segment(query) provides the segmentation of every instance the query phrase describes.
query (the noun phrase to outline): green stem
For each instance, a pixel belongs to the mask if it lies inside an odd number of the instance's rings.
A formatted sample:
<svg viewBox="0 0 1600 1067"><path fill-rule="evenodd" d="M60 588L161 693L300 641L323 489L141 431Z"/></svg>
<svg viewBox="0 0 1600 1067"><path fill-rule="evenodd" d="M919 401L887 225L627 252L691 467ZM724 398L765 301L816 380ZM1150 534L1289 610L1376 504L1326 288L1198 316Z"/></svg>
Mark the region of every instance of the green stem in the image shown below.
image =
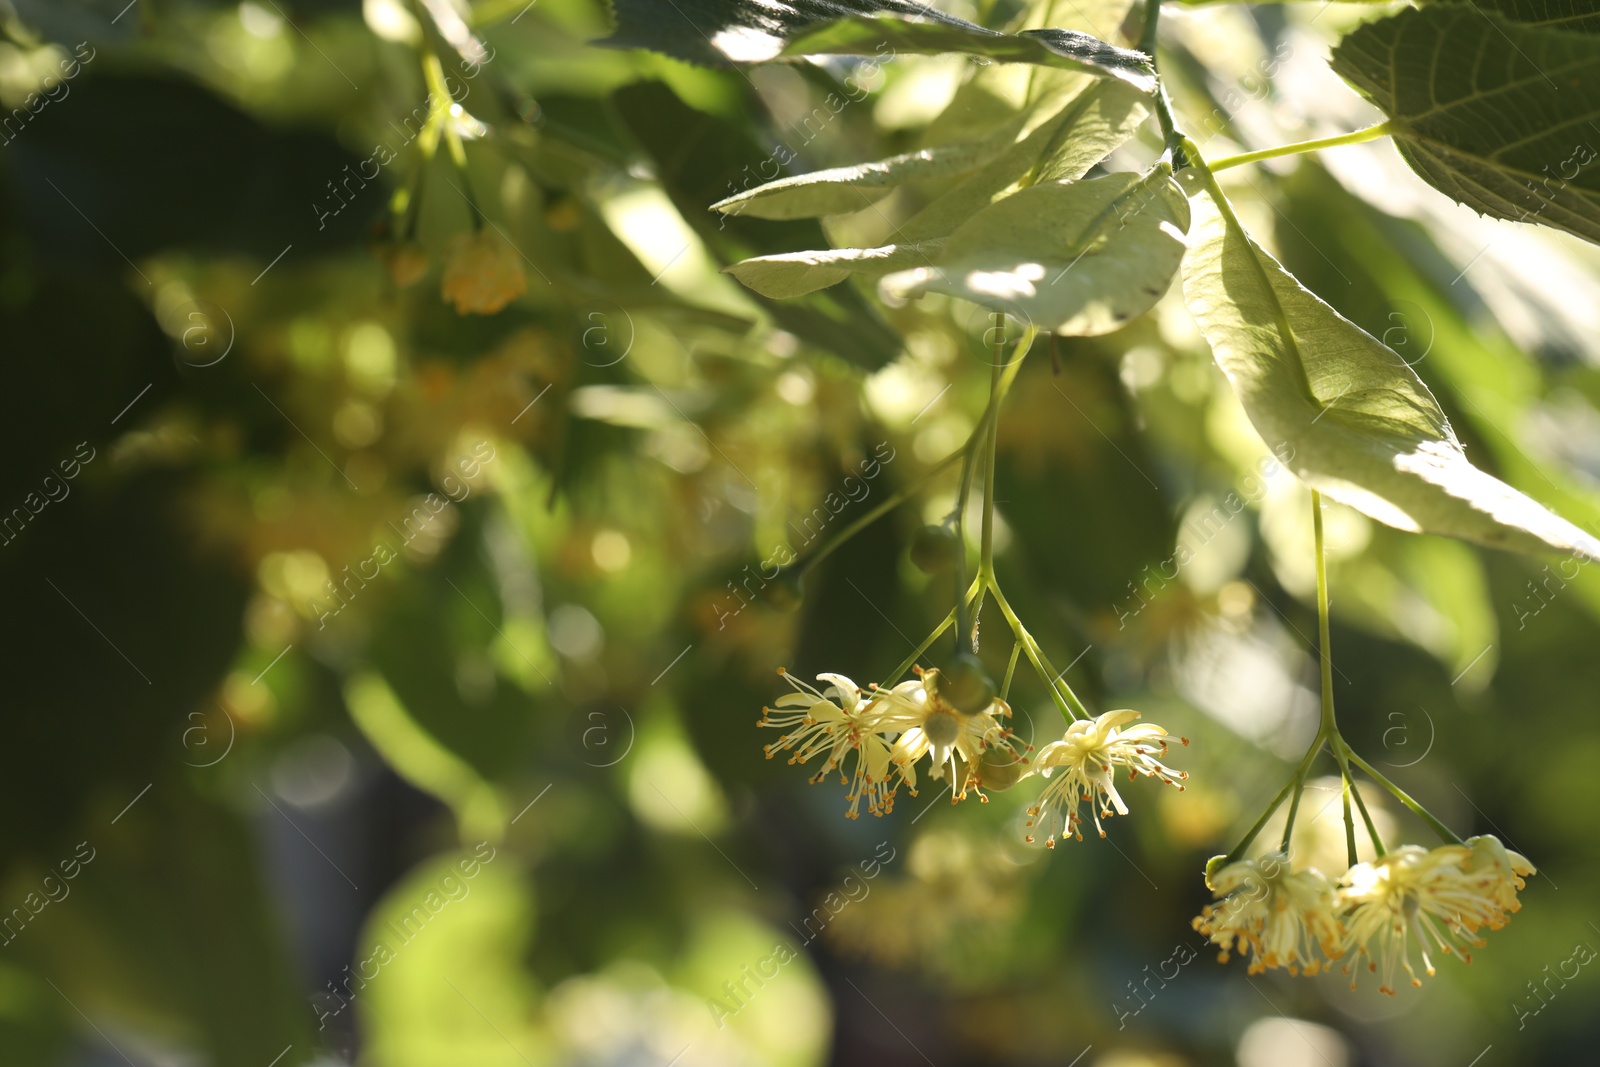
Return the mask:
<svg viewBox="0 0 1600 1067"><path fill-rule="evenodd" d="M1317 592L1321 689L1321 711L1320 730L1325 736L1336 737L1338 733L1335 720L1332 675L1329 602L1322 504L1320 493L1313 489L1312 496Z"/></svg>
<svg viewBox="0 0 1600 1067"><path fill-rule="evenodd" d="M1150 57L1153 61L1155 57L1158 25L1160 12L1161 0L1147 0L1145 7L1144 16L1140 37L1136 47Z"/></svg>
<svg viewBox="0 0 1600 1067"><path fill-rule="evenodd" d="M1398 786L1375 769L1345 744L1343 746L1345 753L1352 762L1375 781L1386 789L1404 805L1416 814L1445 842L1455 844L1463 844L1462 839L1430 813ZM1359 805L1360 801L1358 793L1357 800Z"/></svg>
<svg viewBox="0 0 1600 1067"><path fill-rule="evenodd" d="M1332 748L1340 767L1347 794L1354 793L1354 799L1377 857L1386 855L1386 850L1354 779L1349 760L1353 753L1346 742L1339 737ZM1349 812L1349 801L1347 795L1346 806L1347 837L1351 867L1357 862L1354 846L1354 828Z"/></svg>
<svg viewBox="0 0 1600 1067"><path fill-rule="evenodd" d="M1165 85L1158 77L1152 101L1166 148L1172 153L1172 165L1175 172L1191 165L1185 149L1185 138L1177 129ZM1143 24L1137 48L1149 57L1153 69L1157 66L1157 42L1161 0L1147 0Z"/></svg>
<svg viewBox="0 0 1600 1067"><path fill-rule="evenodd" d="M994 343L996 360L991 378L991 386L988 404L963 449L962 478L953 515L957 547L957 593L966 586L966 560L965 515L971 487L974 461L985 441L991 438L1001 401L1015 378L1024 358L1030 349L1035 333L1031 327L1008 362L999 362L1003 349L1003 335ZM957 602L958 650L962 648L961 641L970 639L964 603ZM986 496L990 505L985 511L985 537L992 536L989 521L992 511L992 497L986 485ZM986 574L981 570L976 580L983 582ZM996 311L997 320L1003 314Z"/></svg>
<svg viewBox="0 0 1600 1067"><path fill-rule="evenodd" d="M989 592L994 596L1001 611L1034 667L1046 684L1058 708L1069 722L1075 719L1092 717L1085 706L1060 676L1011 607L992 575L980 575L980 579L986 580Z"/></svg>
<svg viewBox="0 0 1600 1067"><path fill-rule="evenodd" d="M1209 165L1213 172L1262 160L1302 154L1339 146L1366 142L1390 135L1391 130L1388 123L1380 123L1358 130L1344 134L1244 153L1212 161Z"/></svg>
<svg viewBox="0 0 1600 1067"><path fill-rule="evenodd" d="M1236 861L1253 842L1271 816L1281 805L1295 784L1295 779L1291 778L1280 790L1240 841L1224 858L1223 866Z"/></svg>
<svg viewBox="0 0 1600 1067"><path fill-rule="evenodd" d="M1351 807L1352 782L1346 765L1341 765L1343 815L1347 849L1347 867L1354 867L1358 862L1358 857L1354 829L1354 822Z"/></svg>
<svg viewBox="0 0 1600 1067"><path fill-rule="evenodd" d="M1008 697L1010 688L1017 663L1023 648L1021 641L1014 638L1014 642L1000 691L1000 700L1004 702Z"/></svg>
<svg viewBox="0 0 1600 1067"><path fill-rule="evenodd" d="M980 564L979 577L991 575L993 571L994 472L996 446L999 420L996 411L988 415L986 437L984 446L985 464L981 534ZM991 405L998 394L1003 366L998 360L992 365L991 382ZM994 328L998 330L1004 325L1004 313L996 310ZM1000 345L998 341L996 346L998 358Z"/></svg>
<svg viewBox="0 0 1600 1067"><path fill-rule="evenodd" d="M1354 800L1374 849L1375 855L1381 857L1386 854L1386 850L1358 787L1354 783L1346 757L1341 763L1342 770L1351 783ZM1353 827L1351 835L1353 838Z"/></svg>
<svg viewBox="0 0 1600 1067"><path fill-rule="evenodd" d="M953 608L944 619L915 649L912 654L888 675L889 680L885 685L892 686L907 672L948 627L956 622L957 611ZM964 606L971 602L981 591L981 584L976 579L967 590L960 603Z"/></svg>
<svg viewBox="0 0 1600 1067"><path fill-rule="evenodd" d="M1328 591L1323 520L1320 494L1312 489L1312 498L1319 634L1319 652L1321 683L1320 719L1318 738L1339 738L1334 713ZM1303 764L1297 779L1293 802L1290 809L1284 832L1283 851L1288 852L1293 826L1302 794L1304 775L1309 765ZM1353 825L1347 822L1347 833L1353 839Z"/></svg>
<svg viewBox="0 0 1600 1067"><path fill-rule="evenodd" d="M940 460L909 484L897 491L871 510L848 525L832 538L809 555L791 566L792 570L802 576L860 531L922 489L937 476L952 466L967 453L964 447Z"/></svg>
<svg viewBox="0 0 1600 1067"><path fill-rule="evenodd" d="M1298 768L1293 778L1286 788L1293 787L1293 794L1291 804L1287 817L1280 851L1288 854L1290 849L1292 833L1307 776L1316 756L1320 753L1324 743L1337 734L1330 735L1325 728L1321 728Z"/></svg>
<svg viewBox="0 0 1600 1067"><path fill-rule="evenodd" d="M1274 298L1271 302L1271 309L1282 344L1296 357L1289 361L1289 370L1302 397L1317 408L1325 406L1312 388L1299 355L1299 343L1289 322L1281 301ZM1242 239L1248 241L1248 235L1237 218L1227 197L1216 180L1212 169L1203 158L1193 142L1185 138L1182 145L1200 174L1201 178L1227 228L1238 233ZM1246 258L1263 293L1274 293L1274 287L1258 255L1252 254Z"/></svg>
<svg viewBox="0 0 1600 1067"><path fill-rule="evenodd" d="M1320 731L1305 754L1295 774L1283 787L1262 813L1244 837L1226 856L1224 865L1236 861L1248 849L1272 815L1289 795L1292 789L1298 793L1314 760L1328 739ZM1283 849L1287 851L1287 843Z"/></svg>
<svg viewBox="0 0 1600 1067"><path fill-rule="evenodd" d="M965 530L965 519L972 481L975 454L980 449L984 430L989 416L987 408L964 448L961 478L953 515L956 552L955 580L958 599L955 609L956 625L956 652L966 650L963 641L971 641L965 602L959 595L967 585L967 544ZM976 584L982 584L981 574L974 579Z"/></svg>
<svg viewBox="0 0 1600 1067"><path fill-rule="evenodd" d="M1158 122L1162 131L1165 147L1171 152L1173 171L1180 171L1192 165L1194 158L1190 152L1188 139L1177 129L1164 83L1158 83L1153 102Z"/></svg>
<svg viewBox="0 0 1600 1067"><path fill-rule="evenodd" d="M1297 774L1293 782L1294 788L1286 821L1280 849L1283 853L1288 854L1290 849L1292 834L1304 788L1304 774Z"/></svg>

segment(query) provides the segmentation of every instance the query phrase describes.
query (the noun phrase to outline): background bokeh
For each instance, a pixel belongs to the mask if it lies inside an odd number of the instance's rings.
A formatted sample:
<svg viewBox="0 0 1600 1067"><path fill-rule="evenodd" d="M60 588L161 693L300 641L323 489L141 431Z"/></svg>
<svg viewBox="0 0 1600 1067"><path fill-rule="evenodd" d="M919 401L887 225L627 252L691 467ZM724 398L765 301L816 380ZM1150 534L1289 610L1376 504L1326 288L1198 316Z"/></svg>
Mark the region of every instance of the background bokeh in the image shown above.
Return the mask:
<svg viewBox="0 0 1600 1067"><path fill-rule="evenodd" d="M854 283L779 305L718 272L744 255L823 246L818 223L715 218L706 205L758 180L914 149L971 68L956 57L900 58L866 81L866 98L820 112L848 63L715 71L588 44L609 30L598 0L244 0L0 0L0 601L6 613L0 886L0 1061L9 1065L495 1067L562 1065L1433 1065L1578 1063L1599 1038L1596 973L1549 981L1599 943L1600 581L1586 569L1403 534L1330 508L1336 699L1350 740L1460 832L1496 832L1540 866L1517 917L1474 958L1391 1000L1336 973L1311 980L1220 966L1188 924L1207 897L1200 872L1276 790L1316 728L1310 497L1257 440L1175 293L1117 334L1036 350L1011 393L998 438L999 566L1013 602L1092 708L1132 707L1190 739L1187 792L1136 785L1109 835L1046 852L1020 842L1030 784L954 808L929 789L882 819L845 820L843 790L761 755L758 710L785 689L774 669L878 679L949 609L949 589L906 561L910 536L952 506L954 470L838 549L796 590L764 579L776 554L816 547L963 442L982 411L989 373L983 312L940 296L890 309ZM1479 218L1422 185L1383 141L1224 174L1245 225L1319 295L1416 365L1478 463L1584 526L1600 521L1600 256L1573 237ZM1353 130L1376 116L1325 68L1328 44L1371 9L1311 4L1172 8L1162 26L1182 124L1216 154ZM441 298L439 277L476 220L516 250L527 290L496 315L463 315ZM465 165L419 150L430 54L459 89ZM1342 867L1336 788L1318 783L1300 845ZM880 235L934 190L908 190L825 229L841 241ZM1049 20L1125 42L1126 2L1062 2ZM1020 676L1013 700L1023 735L1047 741L1061 725L1044 693ZM397 226L412 225L426 276L396 285ZM1371 793L1395 837L1429 844L1424 827ZM1125 170L1159 154L1150 130L1106 163ZM440 47L464 32L492 50L474 65ZM948 7L997 26L1021 4Z"/></svg>

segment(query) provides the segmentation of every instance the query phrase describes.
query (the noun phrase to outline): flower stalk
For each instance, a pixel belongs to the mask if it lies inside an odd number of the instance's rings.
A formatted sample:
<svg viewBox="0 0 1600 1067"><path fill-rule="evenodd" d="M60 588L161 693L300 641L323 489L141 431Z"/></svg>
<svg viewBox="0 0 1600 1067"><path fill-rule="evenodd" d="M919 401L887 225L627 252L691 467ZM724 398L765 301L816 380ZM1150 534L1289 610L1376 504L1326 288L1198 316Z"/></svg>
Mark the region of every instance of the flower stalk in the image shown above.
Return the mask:
<svg viewBox="0 0 1600 1067"><path fill-rule="evenodd" d="M1210 162L1209 167L1214 172L1254 162L1308 153L1341 146L1366 142L1390 135L1391 131L1390 123L1385 122L1343 134L1248 152L1226 157Z"/></svg>

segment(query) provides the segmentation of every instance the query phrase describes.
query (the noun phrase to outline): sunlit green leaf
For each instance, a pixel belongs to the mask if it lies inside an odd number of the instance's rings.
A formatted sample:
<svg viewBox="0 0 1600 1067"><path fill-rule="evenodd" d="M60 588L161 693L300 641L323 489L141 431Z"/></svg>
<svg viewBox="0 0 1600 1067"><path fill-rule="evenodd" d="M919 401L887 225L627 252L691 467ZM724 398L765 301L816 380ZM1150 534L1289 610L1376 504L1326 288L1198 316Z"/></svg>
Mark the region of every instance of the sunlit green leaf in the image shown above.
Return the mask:
<svg viewBox="0 0 1600 1067"><path fill-rule="evenodd" d="M990 140L964 141L890 157L881 161L819 171L780 179L729 197L711 206L714 211L769 219L793 219L852 212L867 208L898 186L908 182L952 177L967 173L992 160L998 152L1010 146L1020 122Z"/></svg>
<svg viewBox="0 0 1600 1067"><path fill-rule="evenodd" d="M1442 4L1411 10L1363 26L1345 37L1332 54L1332 67L1388 115L1394 140L1404 159L1424 180L1461 203L1498 218L1541 223L1600 243L1600 126L1600 37L1515 22L1465 4ZM1590 15L1576 18L1585 27Z"/></svg>
<svg viewBox="0 0 1600 1067"><path fill-rule="evenodd" d="M614 108L655 165L658 179L680 214L720 262L731 263L749 255L781 249L798 250L827 243L820 224L807 220L766 220L738 215L716 216L706 207L735 189L731 178L770 155L742 126L690 107L670 87L655 81L640 81L617 90L610 99ZM872 369L884 364L900 346L898 338L863 295L847 287L800 303L770 303L765 306L780 327L823 349Z"/></svg>
<svg viewBox="0 0 1600 1067"><path fill-rule="evenodd" d="M744 284L765 296L776 298L795 297L837 284L853 273L876 276L929 262L944 242L931 241L866 249L852 248L779 254L751 258L727 269Z"/></svg>
<svg viewBox="0 0 1600 1067"><path fill-rule="evenodd" d="M718 66L765 61L779 56L787 43L813 29L843 19L883 14L907 18L919 18L982 34L991 32L914 0L775 0L760 4L742 3L737 0L612 0L616 26L614 34L595 43L608 47L649 49L692 62ZM867 51L873 53L881 35Z"/></svg>
<svg viewBox="0 0 1600 1067"><path fill-rule="evenodd" d="M1427 386L1398 354L1346 319L1302 286L1247 236L1228 210L1219 212L1210 194L1195 197L1199 217L1183 267L1185 297L1190 309L1262 440L1304 481L1327 495L1398 529L1443 534L1511 550L1598 553L1594 539L1527 496L1472 465Z"/></svg>
<svg viewBox="0 0 1600 1067"><path fill-rule="evenodd" d="M1136 51L1120 48L1081 31L1058 29L1027 30L1012 36L960 23L912 21L904 19L859 17L842 20L796 37L781 53L787 56L835 54L890 56L901 53L922 54L964 53L996 61L1027 63L1083 72L1119 79L1146 93L1154 91L1155 75L1148 57Z"/></svg>
<svg viewBox="0 0 1600 1067"><path fill-rule="evenodd" d="M1143 96L1121 82L1101 81L1090 84L1037 124L1023 127L1023 137L984 167L972 173L897 229L896 236L904 242L945 236L977 212L1024 181L1037 183L1077 179L1131 137L1148 113Z"/></svg>
<svg viewBox="0 0 1600 1067"><path fill-rule="evenodd" d="M1164 163L1143 176L1119 173L1084 181L1030 186L980 212L955 231L931 266L918 267L885 277L880 284L885 293L904 299L939 292L1002 308L1030 319L1037 327L1075 336L1108 333L1149 308L1166 290L1182 258L1190 214L1186 198Z"/></svg>
<svg viewBox="0 0 1600 1067"><path fill-rule="evenodd" d="M882 247L808 251L753 257L729 268L745 285L768 297L801 295L839 283L852 274L874 277L913 267L932 265L932 257L952 232L1026 180L1048 183L1077 179L1133 134L1146 112L1139 94L1121 82L1093 81L1047 117L1009 131L1015 140L892 232L897 242ZM740 195L755 204L771 189L786 203L805 187L802 179L784 179ZM851 195L849 184L822 195Z"/></svg>
<svg viewBox="0 0 1600 1067"><path fill-rule="evenodd" d="M1031 63L1121 79L1145 92L1153 91L1156 79L1149 57L1076 30L1037 29L1014 35L991 30L911 0L776 0L759 4L720 0L615 0L616 32L599 43L610 47L650 49L695 62L721 66L823 54L867 55L887 59L901 53L920 54L963 53L1000 61Z"/></svg>
<svg viewBox="0 0 1600 1067"><path fill-rule="evenodd" d="M868 207L891 188L908 182L971 174L968 178L929 205L903 228L924 237L942 236L1029 173L1038 181L1077 178L1131 136L1146 114L1142 95L1116 83L1092 82L1068 97L1061 106L1008 122L992 137L957 141L875 162L778 179L719 201L711 208L729 215L785 219L855 211Z"/></svg>

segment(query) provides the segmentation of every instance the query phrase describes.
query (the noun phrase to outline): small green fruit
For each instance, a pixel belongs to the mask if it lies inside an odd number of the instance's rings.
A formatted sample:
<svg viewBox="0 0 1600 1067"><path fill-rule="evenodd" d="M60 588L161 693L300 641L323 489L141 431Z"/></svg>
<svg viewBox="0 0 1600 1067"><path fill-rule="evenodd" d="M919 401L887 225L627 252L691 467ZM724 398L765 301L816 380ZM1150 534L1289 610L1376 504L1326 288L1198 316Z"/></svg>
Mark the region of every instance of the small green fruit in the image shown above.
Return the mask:
<svg viewBox="0 0 1600 1067"><path fill-rule="evenodd" d="M982 787L997 792L1002 792L1014 786L1028 770L1029 766L1011 750L1004 748L995 748L986 751L979 763L977 775Z"/></svg>
<svg viewBox="0 0 1600 1067"><path fill-rule="evenodd" d="M924 676L932 681L931 690L936 697L962 714L972 715L986 710L993 704L996 694L995 683L985 670L981 661L974 655L964 652L956 654L942 669Z"/></svg>
<svg viewBox="0 0 1600 1067"><path fill-rule="evenodd" d="M953 531L943 526L927 525L917 532L908 551L913 563L925 574L936 575L947 573L956 565L959 543Z"/></svg>

